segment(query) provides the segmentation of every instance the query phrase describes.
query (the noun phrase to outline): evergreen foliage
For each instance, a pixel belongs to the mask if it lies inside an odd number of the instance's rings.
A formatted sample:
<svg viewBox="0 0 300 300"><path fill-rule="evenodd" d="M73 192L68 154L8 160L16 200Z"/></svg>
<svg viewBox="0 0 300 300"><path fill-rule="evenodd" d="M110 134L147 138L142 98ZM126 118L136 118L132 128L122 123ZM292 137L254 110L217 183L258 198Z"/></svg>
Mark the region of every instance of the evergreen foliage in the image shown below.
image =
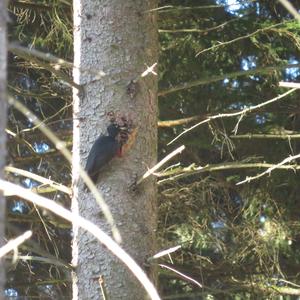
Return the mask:
<svg viewBox="0 0 300 300"><path fill-rule="evenodd" d="M167 268L159 268L161 292L165 299L289 299L300 295L299 283L300 253L299 185L296 160L286 163L293 165L288 169L274 170L265 176L237 185L247 177L256 176L267 169L266 164L276 165L288 157L299 154L299 92L294 92L279 100L237 116L213 118L183 135L168 146L169 142L186 129L212 116L237 112L274 98L288 90L277 85L279 81L299 81L299 25L278 1L236 1L236 7L224 0L189 1L161 0L158 11L146 13L158 13L161 51L159 65L160 87L159 160L183 143L187 148L158 174L160 214L158 233L160 249L181 245L181 249L154 262L174 269L197 281L202 287ZM22 295L32 299L36 297L70 299L70 230L68 226L48 213L30 205L15 197L8 197L7 220L7 236L12 238L29 227L34 233L33 239L21 246L18 261L9 260L8 270L7 295ZM16 52L12 46L9 58L9 93L28 107L58 135L71 145L72 133L72 98L70 86L65 83L63 76L71 77L71 68L61 67L58 73L52 73L53 67L47 60ZM72 61L72 14L70 1L24 1L12 0L10 4L10 41ZM8 163L66 185L70 185L70 167L55 148L31 123L10 107L8 127ZM69 195L41 187L39 192L69 208L70 202ZM12 173L7 173L8 179L27 187L37 187L39 183ZM292 1L295 8L300 9L300 1ZM291 64L295 64L295 68L286 68Z"/></svg>

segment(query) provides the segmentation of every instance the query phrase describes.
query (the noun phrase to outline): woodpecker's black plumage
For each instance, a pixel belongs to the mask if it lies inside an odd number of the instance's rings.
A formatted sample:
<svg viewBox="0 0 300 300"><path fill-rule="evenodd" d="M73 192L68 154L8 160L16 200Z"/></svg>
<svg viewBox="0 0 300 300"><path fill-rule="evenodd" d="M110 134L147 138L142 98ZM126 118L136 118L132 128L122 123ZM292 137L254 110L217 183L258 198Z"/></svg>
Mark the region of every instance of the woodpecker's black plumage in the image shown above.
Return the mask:
<svg viewBox="0 0 300 300"><path fill-rule="evenodd" d="M114 124L110 124L107 128L108 135L106 136L102 135L96 140L91 149L88 157L85 169L88 174L95 184L102 168L102 167L106 165L114 156L116 156L121 149L121 145L117 138L117 137L120 132L120 127Z"/></svg>

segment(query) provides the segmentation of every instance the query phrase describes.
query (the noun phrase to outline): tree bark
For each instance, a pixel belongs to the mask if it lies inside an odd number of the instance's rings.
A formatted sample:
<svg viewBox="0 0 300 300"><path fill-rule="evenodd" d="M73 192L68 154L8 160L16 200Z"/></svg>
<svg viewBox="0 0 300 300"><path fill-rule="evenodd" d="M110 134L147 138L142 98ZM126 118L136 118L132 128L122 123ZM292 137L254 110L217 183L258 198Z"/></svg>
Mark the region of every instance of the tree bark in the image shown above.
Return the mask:
<svg viewBox="0 0 300 300"><path fill-rule="evenodd" d="M5 133L6 122L7 104L6 93L7 55L7 46L6 23L7 19L6 8L6 1L0 1L0 178L4 178L4 170L6 154L6 131ZM5 199L1 190L0 193L0 248L5 242L5 212L6 208ZM0 299L4 299L5 279L5 275L4 260L0 257Z"/></svg>
<svg viewBox="0 0 300 300"><path fill-rule="evenodd" d="M77 165L79 160L83 166L93 143L100 134L106 134L106 128L109 124L106 114L111 111L125 115L130 118L138 129L136 141L127 154L110 162L101 172L97 186L106 202L109 206L122 237L122 247L143 267L148 257L155 253L156 207L156 184L154 179L149 178L133 191L132 185L147 169L156 163L157 153L157 79L153 74L137 79L146 68L157 62L158 47L156 18L154 13L148 11L156 7L156 0L130 0L126 1L110 0L94 1L82 0L80 4L74 1L74 79L76 83L84 85L84 92L74 91L74 134L73 157L73 194L72 209L110 233L110 228L91 194L84 191L82 182L79 178ZM140 300L146 298L144 290L127 268L126 268L91 237L81 230L74 228L73 251L73 263L76 267L73 277L73 299L103 299L98 278L103 278L103 288L109 299L121 299ZM105 76L99 79L95 74L95 70L105 72ZM152 271L148 269L148 273L155 280Z"/></svg>

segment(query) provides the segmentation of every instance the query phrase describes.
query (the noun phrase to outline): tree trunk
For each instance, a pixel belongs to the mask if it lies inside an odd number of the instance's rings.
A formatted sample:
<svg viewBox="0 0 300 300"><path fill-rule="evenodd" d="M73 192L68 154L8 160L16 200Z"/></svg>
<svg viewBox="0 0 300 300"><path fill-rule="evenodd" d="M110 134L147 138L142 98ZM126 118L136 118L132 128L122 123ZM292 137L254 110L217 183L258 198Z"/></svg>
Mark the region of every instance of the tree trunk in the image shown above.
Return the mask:
<svg viewBox="0 0 300 300"><path fill-rule="evenodd" d="M7 69L6 71L7 63L7 47L6 24L7 19L6 8L6 1L0 1L0 178L4 178L4 170L6 154L6 134L5 130L6 124L7 103L6 94L6 77ZM6 210L5 199L1 190L0 193L0 248L5 242L4 238L5 232L5 208ZM4 299L5 275L4 260L0 258L0 299Z"/></svg>
<svg viewBox="0 0 300 300"><path fill-rule="evenodd" d="M80 5L74 0L74 63L81 68L74 70L74 81L84 85L84 92L80 93L74 90L74 135L73 158L73 181L74 195L71 208L110 233L110 228L90 192L85 192L77 170L78 160L83 166L93 143L100 134L106 134L106 129L109 124L106 114L111 111L122 114L130 118L138 129L136 141L124 157L114 159L102 169L97 186L112 213L122 237L122 247L143 267L148 257L155 253L156 207L156 184L154 179L148 179L133 190L132 185L147 169L156 163L157 150L157 79L152 73L145 77L139 77L146 67L157 62L158 47L156 18L154 13L148 11L156 7L156 0L130 0L126 1L108 0L96 1L82 0ZM73 263L76 267L76 271L73 275L73 299L103 299L98 278L102 277L104 290L109 299L121 299L140 300L145 298L144 290L127 268L126 268L91 237L81 230L74 228L73 251ZM105 71L105 76L99 79L94 71ZM153 272L148 270L150 277L154 279Z"/></svg>

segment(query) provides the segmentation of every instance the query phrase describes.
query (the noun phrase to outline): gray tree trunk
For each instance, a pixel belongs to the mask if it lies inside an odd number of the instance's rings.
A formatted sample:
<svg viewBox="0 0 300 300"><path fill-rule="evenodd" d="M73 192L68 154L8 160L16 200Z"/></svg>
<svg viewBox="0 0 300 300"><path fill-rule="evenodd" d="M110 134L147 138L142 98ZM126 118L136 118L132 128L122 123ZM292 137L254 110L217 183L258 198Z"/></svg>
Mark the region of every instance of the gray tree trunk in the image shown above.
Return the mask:
<svg viewBox="0 0 300 300"><path fill-rule="evenodd" d="M74 81L84 85L84 93L74 92L74 116L73 179L74 195L71 208L110 233L110 229L101 213L100 209L89 192L85 192L76 167L79 160L84 166L92 144L101 133L106 134L106 128L109 124L106 114L111 111L128 114L138 128L136 141L125 157L113 159L102 171L97 186L106 202L109 206L122 237L122 246L142 267L148 257L155 253L156 207L156 185L154 179L148 179L133 191L131 186L147 169L156 163L157 152L157 78L152 74L139 79L136 85L127 85L146 69L146 64L151 65L157 62L158 47L156 18L154 13L148 11L156 7L156 0L101 0L97 1L81 0L80 6L78 1L74 1L74 66L80 66L80 70L74 70ZM146 298L144 290L126 267L122 264L91 237L81 230L74 228L73 251L73 264L77 266L73 276L73 299L103 299L98 278L103 277L105 294L112 300L120 299L141 300ZM97 79L94 70L104 71L106 75L102 79ZM148 270L149 276L154 280L153 272ZM93 72L86 72L87 68Z"/></svg>
<svg viewBox="0 0 300 300"><path fill-rule="evenodd" d="M4 170L6 154L6 134L5 130L6 124L7 103L6 94L6 79L7 69L6 71L7 63L7 45L6 24L7 20L6 7L6 1L0 1L0 178L4 178ZM5 200L2 191L0 191L0 248L5 242L4 238L5 232L5 207L6 209ZM4 260L0 258L0 299L4 299L5 273Z"/></svg>

